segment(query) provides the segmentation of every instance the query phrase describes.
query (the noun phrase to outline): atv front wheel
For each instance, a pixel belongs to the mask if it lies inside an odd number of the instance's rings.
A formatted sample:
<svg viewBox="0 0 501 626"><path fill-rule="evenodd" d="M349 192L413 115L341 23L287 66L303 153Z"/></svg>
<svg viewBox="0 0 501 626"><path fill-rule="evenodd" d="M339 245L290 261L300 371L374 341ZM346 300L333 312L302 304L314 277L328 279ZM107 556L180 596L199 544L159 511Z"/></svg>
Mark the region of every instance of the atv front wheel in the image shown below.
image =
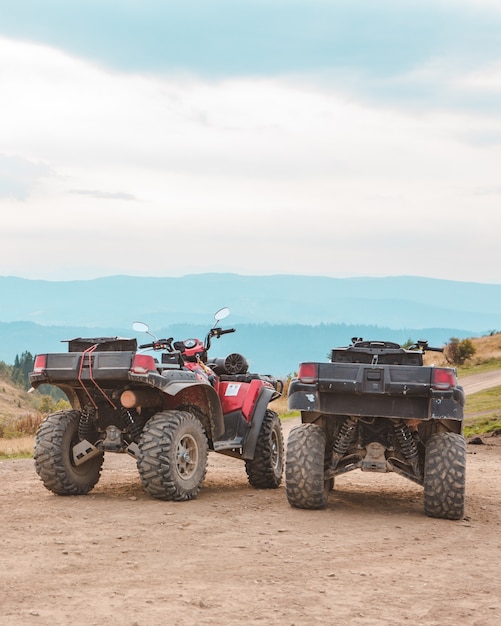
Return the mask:
<svg viewBox="0 0 501 626"><path fill-rule="evenodd" d="M306 509L321 509L327 506L328 493L333 485L333 480L325 480L324 465L326 442L326 435L324 430L316 424L300 424L290 431L287 444L285 478L286 476L286 492L289 503L294 507Z"/></svg>
<svg viewBox="0 0 501 626"><path fill-rule="evenodd" d="M47 489L58 495L83 495L91 491L98 481L100 476L104 456L102 452L93 456L81 464L75 465L73 457L73 447L79 443L78 428L80 417L80 412L75 410L63 410L49 415L41 424L35 436L34 455L35 469Z"/></svg>
<svg viewBox="0 0 501 626"><path fill-rule="evenodd" d="M427 516L455 520L461 519L464 515L466 452L466 444L463 435L447 432L432 435L426 444L425 455L424 480L424 509Z"/></svg>
<svg viewBox="0 0 501 626"><path fill-rule="evenodd" d="M206 473L208 453L207 437L199 420L189 412L173 410L158 413L147 422L140 437L138 447L137 466L143 486L150 495L161 500L185 501L196 497L200 489Z"/></svg>
<svg viewBox="0 0 501 626"><path fill-rule="evenodd" d="M252 487L260 489L270 489L277 488L280 484L283 476L284 460L284 444L281 423L277 413L268 409L266 412L257 441L254 458L251 460L245 460L245 467L249 483Z"/></svg>

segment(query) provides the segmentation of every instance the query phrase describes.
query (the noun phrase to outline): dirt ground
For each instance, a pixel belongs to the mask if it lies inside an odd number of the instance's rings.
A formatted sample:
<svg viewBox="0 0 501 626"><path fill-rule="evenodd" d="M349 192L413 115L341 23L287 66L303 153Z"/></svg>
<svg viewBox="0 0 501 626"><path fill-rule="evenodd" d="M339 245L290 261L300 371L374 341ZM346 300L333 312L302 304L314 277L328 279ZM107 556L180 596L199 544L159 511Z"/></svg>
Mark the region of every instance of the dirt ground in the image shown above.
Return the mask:
<svg viewBox="0 0 501 626"><path fill-rule="evenodd" d="M458 522L426 518L422 506L422 488L397 475L352 472L338 478L326 511L294 510L287 502L284 485L273 491L257 491L248 486L243 463L211 452L206 482L197 499L186 503L158 502L143 492L133 458L108 453L100 482L88 496L58 497L44 489L30 459L0 462L1 567L0 574L0 625L192 626L209 624L299 626L314 624L381 625L455 625L496 626L501 623L500 549L501 545L501 438L485 438L484 445L468 445L466 518ZM298 420L283 423L286 434Z"/></svg>

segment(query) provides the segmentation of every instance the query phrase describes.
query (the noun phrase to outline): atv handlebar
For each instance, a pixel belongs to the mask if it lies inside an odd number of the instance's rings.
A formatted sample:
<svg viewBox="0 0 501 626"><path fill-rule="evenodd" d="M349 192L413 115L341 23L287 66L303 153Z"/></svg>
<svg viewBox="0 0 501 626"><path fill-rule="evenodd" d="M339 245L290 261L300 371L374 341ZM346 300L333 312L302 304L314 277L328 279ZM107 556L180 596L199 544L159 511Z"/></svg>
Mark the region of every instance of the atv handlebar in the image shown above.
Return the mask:
<svg viewBox="0 0 501 626"><path fill-rule="evenodd" d="M225 329L218 328L214 328L212 331L212 336L216 336L218 338L223 335L226 334L235 332L236 330L235 328Z"/></svg>
<svg viewBox="0 0 501 626"><path fill-rule="evenodd" d="M209 332L206 337L205 344L205 350L207 353L210 348L211 344L211 338L215 337L219 339L222 335L235 332L236 328L224 329L219 327L215 327L217 328L212 328Z"/></svg>
<svg viewBox="0 0 501 626"><path fill-rule="evenodd" d="M428 341L424 340L419 340L408 349L415 349L420 350L423 352L429 351L440 352L444 352L444 348L442 348L432 347L428 345Z"/></svg>
<svg viewBox="0 0 501 626"><path fill-rule="evenodd" d="M173 351L172 345L173 337L166 339L159 339L154 342L143 344L138 346L139 349L148 349L148 348L156 350L168 349L169 351Z"/></svg>

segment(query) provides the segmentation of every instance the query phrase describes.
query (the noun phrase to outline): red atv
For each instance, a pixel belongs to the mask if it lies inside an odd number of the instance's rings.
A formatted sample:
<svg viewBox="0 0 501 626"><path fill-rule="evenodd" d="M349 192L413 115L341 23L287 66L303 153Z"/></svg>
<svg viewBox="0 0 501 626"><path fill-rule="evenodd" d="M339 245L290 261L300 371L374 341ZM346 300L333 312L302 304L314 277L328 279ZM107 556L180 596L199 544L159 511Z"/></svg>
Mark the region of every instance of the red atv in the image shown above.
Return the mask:
<svg viewBox="0 0 501 626"><path fill-rule="evenodd" d="M240 354L209 360L208 353L212 339L236 330L216 327L217 323L229 315L229 309L223 308L215 314L215 324L208 333L204 342L194 338L181 341L158 339L151 334L146 324L135 322L132 329L150 334L154 341L137 347L137 340L114 337L70 339L68 353L37 354L30 381L34 389L44 384L53 384L65 393L73 407L47 416L36 434L34 456L36 470L46 488L59 495L87 494L99 480L105 452L127 453L135 458L143 486L150 495L161 500L186 501L197 496L206 474L208 449L244 460L250 486L257 488L277 488L282 479L284 462L283 433L278 415L267 405L281 395L283 383L272 376L249 373L246 359Z"/></svg>

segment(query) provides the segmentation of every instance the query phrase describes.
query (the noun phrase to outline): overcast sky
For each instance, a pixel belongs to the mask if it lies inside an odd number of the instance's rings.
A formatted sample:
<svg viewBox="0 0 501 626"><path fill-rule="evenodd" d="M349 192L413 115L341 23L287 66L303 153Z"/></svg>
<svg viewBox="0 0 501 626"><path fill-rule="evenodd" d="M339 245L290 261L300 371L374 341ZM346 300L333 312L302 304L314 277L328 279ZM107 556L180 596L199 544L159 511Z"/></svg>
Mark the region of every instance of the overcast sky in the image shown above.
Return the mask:
<svg viewBox="0 0 501 626"><path fill-rule="evenodd" d="M109 275L172 276L209 272L324 275L338 277L409 275L501 284L501 0L59 0L18 0L0 3L0 274L51 280L87 279Z"/></svg>

